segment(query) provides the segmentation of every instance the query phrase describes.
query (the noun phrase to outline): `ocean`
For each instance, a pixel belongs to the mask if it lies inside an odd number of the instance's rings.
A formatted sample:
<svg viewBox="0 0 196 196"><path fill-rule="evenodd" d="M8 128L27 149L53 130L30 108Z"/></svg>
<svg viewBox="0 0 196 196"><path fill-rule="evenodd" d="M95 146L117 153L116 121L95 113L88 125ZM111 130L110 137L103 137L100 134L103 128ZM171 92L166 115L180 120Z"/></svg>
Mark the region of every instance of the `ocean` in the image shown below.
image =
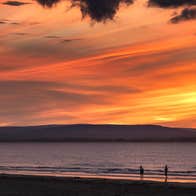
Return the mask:
<svg viewBox="0 0 196 196"><path fill-rule="evenodd" d="M140 179L139 172L139 166L142 165L144 169L144 179L163 181L165 180L163 171L166 164L168 165L169 171L168 181L196 182L196 143L136 143L106 142L96 143L75 142L71 143L0 143L0 173L15 174L45 175L54 176L90 177L107 178Z"/></svg>

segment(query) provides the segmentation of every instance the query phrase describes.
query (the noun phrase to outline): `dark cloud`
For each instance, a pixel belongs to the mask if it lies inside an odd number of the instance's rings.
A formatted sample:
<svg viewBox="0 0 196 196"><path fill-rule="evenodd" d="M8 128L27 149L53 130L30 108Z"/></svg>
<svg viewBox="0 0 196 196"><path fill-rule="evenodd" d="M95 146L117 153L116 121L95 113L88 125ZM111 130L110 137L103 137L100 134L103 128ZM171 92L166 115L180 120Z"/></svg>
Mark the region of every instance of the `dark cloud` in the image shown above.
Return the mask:
<svg viewBox="0 0 196 196"><path fill-rule="evenodd" d="M12 34L16 35L21 36L29 35L29 33L17 32Z"/></svg>
<svg viewBox="0 0 196 196"><path fill-rule="evenodd" d="M57 4L57 3L61 1L59 0L35 0L44 7L46 7L50 8Z"/></svg>
<svg viewBox="0 0 196 196"><path fill-rule="evenodd" d="M184 21L196 19L196 8L186 8L178 15L177 15L170 19L171 23L178 23Z"/></svg>
<svg viewBox="0 0 196 196"><path fill-rule="evenodd" d="M9 24L16 25L20 25L22 23L18 22L12 22Z"/></svg>
<svg viewBox="0 0 196 196"><path fill-rule="evenodd" d="M61 38L61 36L57 36L53 35L55 36L52 35L50 36L45 36L45 38L52 39L57 39Z"/></svg>
<svg viewBox="0 0 196 196"><path fill-rule="evenodd" d="M81 38L78 38L74 39L66 39L62 40L62 43L66 43L76 41L83 40Z"/></svg>
<svg viewBox="0 0 196 196"><path fill-rule="evenodd" d="M70 0L72 4L71 8L72 7L79 7L82 13L82 15L83 17L90 16L91 19L95 21L100 22L108 20L112 20L116 14L116 13L118 10L121 3L128 5L132 4L134 0ZM42 5L42 6L51 8L51 7L61 1L59 0L38 0L36 1Z"/></svg>
<svg viewBox="0 0 196 196"><path fill-rule="evenodd" d="M40 25L42 23L38 22L29 22L28 24L33 26L34 25Z"/></svg>
<svg viewBox="0 0 196 196"><path fill-rule="evenodd" d="M83 17L90 16L91 19L99 22L101 21L105 21L108 19L112 20L116 14L117 10L119 9L120 3L125 3L123 4L129 5L133 3L133 0L72 0L72 6L79 6L82 13Z"/></svg>
<svg viewBox="0 0 196 196"><path fill-rule="evenodd" d="M18 1L7 1L2 3L5 5L14 6L20 6L25 5L30 3Z"/></svg>
<svg viewBox="0 0 196 196"><path fill-rule="evenodd" d="M60 40L61 43L69 43L70 42L82 40L81 38L75 38L65 39L61 36L51 35L47 35L49 36L45 36L45 38L50 39L55 39Z"/></svg>
<svg viewBox="0 0 196 196"><path fill-rule="evenodd" d="M175 7L190 5L196 5L196 0L149 0L148 3L149 6L156 6L164 8Z"/></svg>
<svg viewBox="0 0 196 196"><path fill-rule="evenodd" d="M20 21L12 20L4 19L0 19L0 24L4 24L13 25L32 25L29 23Z"/></svg>
<svg viewBox="0 0 196 196"><path fill-rule="evenodd" d="M4 21L0 21L0 24L6 24L6 22Z"/></svg>
<svg viewBox="0 0 196 196"><path fill-rule="evenodd" d="M101 22L105 22L108 20L113 20L121 4L123 4L128 5L133 4L134 0L69 0L71 3L71 7L79 7L81 11L83 19L87 16L88 16L93 20L91 21ZM148 0L148 6L155 6L163 8L174 8L182 6L191 6L196 5L196 0ZM191 9L189 11L185 10L185 13L182 13L183 16L175 17L172 18L170 22L175 23L179 21L184 20L194 19L194 11L195 10ZM52 8L54 5L61 1L62 0L35 0L44 7ZM66 43L69 42L77 40L75 39L66 39L62 41L62 43ZM56 38L53 36L49 36L46 38Z"/></svg>

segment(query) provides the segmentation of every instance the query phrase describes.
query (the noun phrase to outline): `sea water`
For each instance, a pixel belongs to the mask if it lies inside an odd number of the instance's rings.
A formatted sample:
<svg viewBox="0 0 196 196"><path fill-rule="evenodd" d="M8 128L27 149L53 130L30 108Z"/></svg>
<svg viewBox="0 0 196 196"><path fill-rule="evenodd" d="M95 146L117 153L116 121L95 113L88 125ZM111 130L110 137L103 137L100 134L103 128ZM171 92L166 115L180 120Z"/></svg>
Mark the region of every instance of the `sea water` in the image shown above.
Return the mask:
<svg viewBox="0 0 196 196"><path fill-rule="evenodd" d="M0 173L26 174L59 176L88 177L103 177L133 179L140 179L139 172L139 166L142 165L144 169L144 179L160 180L164 180L164 166L168 164L169 172L168 180L173 181L183 181L196 182L196 143L139 143L103 142L87 142L89 143L81 142L71 143L0 143Z"/></svg>

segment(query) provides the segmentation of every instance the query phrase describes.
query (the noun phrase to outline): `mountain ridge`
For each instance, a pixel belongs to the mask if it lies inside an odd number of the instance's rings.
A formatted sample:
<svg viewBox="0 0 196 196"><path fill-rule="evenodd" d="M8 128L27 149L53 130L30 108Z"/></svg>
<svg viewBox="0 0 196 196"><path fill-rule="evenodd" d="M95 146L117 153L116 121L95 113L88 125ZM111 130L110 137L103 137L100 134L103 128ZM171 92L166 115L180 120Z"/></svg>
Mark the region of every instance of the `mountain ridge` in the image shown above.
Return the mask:
<svg viewBox="0 0 196 196"><path fill-rule="evenodd" d="M139 141L148 142L153 142L160 141L165 142L169 141L178 142L196 142L196 129L192 128L183 128L167 127L159 125L126 125L104 124L77 124L57 125L52 125L25 126L10 126L0 127L0 142L72 142L81 141L85 142L95 141L99 142L104 141L113 141L136 142L141 142Z"/></svg>

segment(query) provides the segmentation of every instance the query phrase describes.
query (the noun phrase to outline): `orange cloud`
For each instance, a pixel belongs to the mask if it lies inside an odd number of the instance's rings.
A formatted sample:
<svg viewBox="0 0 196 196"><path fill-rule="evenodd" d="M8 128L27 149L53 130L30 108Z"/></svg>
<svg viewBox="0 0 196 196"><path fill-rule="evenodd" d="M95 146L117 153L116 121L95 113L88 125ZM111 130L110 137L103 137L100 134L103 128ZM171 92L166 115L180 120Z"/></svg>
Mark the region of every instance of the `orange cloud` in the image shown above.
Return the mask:
<svg viewBox="0 0 196 196"><path fill-rule="evenodd" d="M155 10L147 10L143 9L148 19L147 21L139 20L139 27L130 16L125 25L111 24L106 25L100 24L94 27L89 27L86 21L78 22L80 17L77 11L73 9L73 22L68 17L64 19L64 3L57 6L59 16L54 15L57 13L54 9L49 13L49 9L41 12L42 8L33 4L29 13L25 10L21 13L15 10L16 16L9 17L11 21L20 21L22 25L15 27L6 23L5 29L0 32L1 37L0 54L0 109L1 124L16 125L23 124L86 123L150 124L158 124L174 126L183 126L196 127L195 121L196 113L196 41L194 33L196 29L193 23L178 24L174 27L170 24L161 24L169 14L162 13L156 18L151 16L152 12L158 14ZM29 21L24 19L29 17L37 10L38 15L32 16L34 20L39 22L39 28L30 26ZM135 4L131 8L136 17L141 15ZM77 41L62 43L61 39L66 40L77 40ZM124 15L120 14L125 18L128 18L128 11L125 10ZM58 24L55 20L54 16L58 18ZM68 16L72 16L69 11ZM50 37L54 39L45 39Z"/></svg>

